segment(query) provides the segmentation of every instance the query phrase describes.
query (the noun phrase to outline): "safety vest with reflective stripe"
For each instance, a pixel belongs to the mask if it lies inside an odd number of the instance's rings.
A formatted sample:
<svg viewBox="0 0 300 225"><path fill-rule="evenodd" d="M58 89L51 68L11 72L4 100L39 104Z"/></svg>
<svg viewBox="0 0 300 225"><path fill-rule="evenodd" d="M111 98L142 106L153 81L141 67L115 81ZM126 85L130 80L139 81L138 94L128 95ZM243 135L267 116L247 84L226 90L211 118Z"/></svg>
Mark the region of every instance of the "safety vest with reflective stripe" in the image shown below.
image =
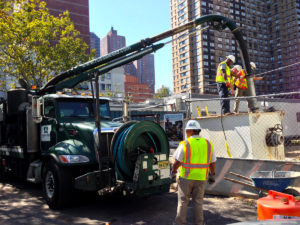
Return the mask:
<svg viewBox="0 0 300 225"><path fill-rule="evenodd" d="M247 83L247 82L244 70L241 70L239 76L240 76L235 83L236 86L241 89L246 89L248 88Z"/></svg>
<svg viewBox="0 0 300 225"><path fill-rule="evenodd" d="M218 66L216 80L216 82L220 82L225 83L225 80L223 76L222 75L221 65L224 64L225 64L226 68L226 73L227 79L230 83L231 81L231 75L230 68L226 63L226 61L221 62Z"/></svg>
<svg viewBox="0 0 300 225"><path fill-rule="evenodd" d="M207 180L208 173L209 171L209 167L213 150L213 146L211 142L203 138L191 137L186 140L181 142L183 146L184 155L183 159L181 163L180 172L180 177L187 179L194 180Z"/></svg>

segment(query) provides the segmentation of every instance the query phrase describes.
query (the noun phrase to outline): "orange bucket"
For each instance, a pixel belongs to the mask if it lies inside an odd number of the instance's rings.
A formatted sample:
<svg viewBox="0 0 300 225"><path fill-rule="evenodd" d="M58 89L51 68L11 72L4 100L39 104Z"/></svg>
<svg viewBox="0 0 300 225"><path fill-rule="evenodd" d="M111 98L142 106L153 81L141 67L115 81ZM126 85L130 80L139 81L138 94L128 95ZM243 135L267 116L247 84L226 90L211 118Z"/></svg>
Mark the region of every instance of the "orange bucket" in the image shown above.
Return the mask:
<svg viewBox="0 0 300 225"><path fill-rule="evenodd" d="M272 219L276 215L290 216L295 217L300 217L300 201L296 201L294 197L294 196L270 190L268 196L266 197L261 198L257 200L257 208L258 220L265 220Z"/></svg>

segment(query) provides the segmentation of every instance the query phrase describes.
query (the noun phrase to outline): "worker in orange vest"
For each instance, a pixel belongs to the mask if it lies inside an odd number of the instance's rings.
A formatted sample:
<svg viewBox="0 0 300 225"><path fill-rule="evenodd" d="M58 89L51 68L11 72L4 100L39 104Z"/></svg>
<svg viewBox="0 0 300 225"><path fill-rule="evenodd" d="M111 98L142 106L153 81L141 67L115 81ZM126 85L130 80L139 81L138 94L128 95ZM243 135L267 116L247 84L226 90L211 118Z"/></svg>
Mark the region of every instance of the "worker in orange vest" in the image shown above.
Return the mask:
<svg viewBox="0 0 300 225"><path fill-rule="evenodd" d="M175 220L175 224L180 225L185 225L187 222L186 218L187 214L187 208L191 197L194 204L194 224L199 225L203 225L203 207L202 209L206 180L210 184L215 183L215 164L216 158L213 150L213 146L210 141L200 137L199 134L201 130L200 124L194 120L189 120L186 125L185 130L187 139L181 142L173 155L175 159L175 163L173 164L171 176L176 174L179 167L180 169L178 187L178 201L177 214Z"/></svg>
<svg viewBox="0 0 300 225"><path fill-rule="evenodd" d="M231 70L231 73L237 74L239 75L234 78L234 83L236 87L235 96L236 97L246 96L246 92L248 87L245 70L239 65L235 65ZM234 113L238 113L239 103L240 103L240 99L236 99L234 105ZM256 66L254 62L252 62L250 63L252 71L256 70ZM253 80L261 80L264 78L260 77L253 77Z"/></svg>

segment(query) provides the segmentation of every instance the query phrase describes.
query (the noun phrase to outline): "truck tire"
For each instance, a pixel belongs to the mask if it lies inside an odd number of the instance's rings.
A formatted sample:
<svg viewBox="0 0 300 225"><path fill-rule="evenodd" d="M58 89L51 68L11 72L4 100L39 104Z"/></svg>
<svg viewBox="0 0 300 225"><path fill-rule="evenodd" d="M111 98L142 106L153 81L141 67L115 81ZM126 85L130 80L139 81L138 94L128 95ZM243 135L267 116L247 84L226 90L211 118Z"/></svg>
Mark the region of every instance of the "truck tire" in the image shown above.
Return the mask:
<svg viewBox="0 0 300 225"><path fill-rule="evenodd" d="M66 206L70 203L72 195L73 189L73 179L71 174L68 169L68 168L59 167L54 161L51 161L47 162L43 171L43 192L44 198L50 209L58 209L62 208Z"/></svg>

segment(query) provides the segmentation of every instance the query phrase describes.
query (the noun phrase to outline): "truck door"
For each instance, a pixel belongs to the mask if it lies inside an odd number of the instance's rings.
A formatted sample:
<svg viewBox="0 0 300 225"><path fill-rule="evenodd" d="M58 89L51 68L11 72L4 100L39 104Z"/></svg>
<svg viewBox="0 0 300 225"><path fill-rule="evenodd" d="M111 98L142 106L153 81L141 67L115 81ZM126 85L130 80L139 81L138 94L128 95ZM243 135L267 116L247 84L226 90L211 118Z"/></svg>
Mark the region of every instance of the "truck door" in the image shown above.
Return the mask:
<svg viewBox="0 0 300 225"><path fill-rule="evenodd" d="M41 123L40 138L41 136L41 147L42 151L48 151L49 148L56 144L57 140L57 125L58 127L56 116L57 112L56 111L54 102L50 100L45 100L44 107L44 114L43 119Z"/></svg>

